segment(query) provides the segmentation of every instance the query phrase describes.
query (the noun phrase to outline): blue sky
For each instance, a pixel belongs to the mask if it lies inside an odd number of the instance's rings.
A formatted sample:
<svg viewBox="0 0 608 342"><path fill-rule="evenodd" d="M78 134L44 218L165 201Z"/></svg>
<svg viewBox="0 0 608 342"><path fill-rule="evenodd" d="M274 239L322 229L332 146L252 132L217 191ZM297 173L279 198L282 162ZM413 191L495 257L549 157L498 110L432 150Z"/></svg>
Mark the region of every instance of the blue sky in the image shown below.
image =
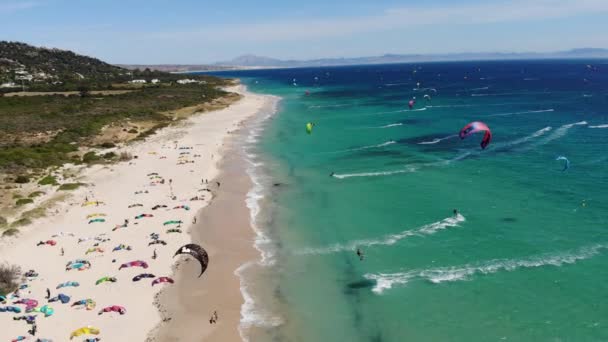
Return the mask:
<svg viewBox="0 0 608 342"><path fill-rule="evenodd" d="M553 51L581 47L608 47L608 0L428 0L424 1L364 0L249 0L221 0L217 1L169 0L0 0L0 39L22 41L36 45L69 49L114 63L167 63L207 63L230 59L243 54L254 54L286 59L368 56L389 53L420 53Z"/></svg>

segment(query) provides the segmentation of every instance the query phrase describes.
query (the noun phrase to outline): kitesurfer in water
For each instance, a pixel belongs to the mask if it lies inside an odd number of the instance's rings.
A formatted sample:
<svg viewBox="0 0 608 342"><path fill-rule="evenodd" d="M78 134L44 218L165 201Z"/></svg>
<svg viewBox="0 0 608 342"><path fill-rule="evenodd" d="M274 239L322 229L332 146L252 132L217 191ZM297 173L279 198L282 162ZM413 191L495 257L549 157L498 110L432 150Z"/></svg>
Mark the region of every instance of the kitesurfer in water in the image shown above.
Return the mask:
<svg viewBox="0 0 608 342"><path fill-rule="evenodd" d="M358 248L357 249L356 253L360 260L361 261L363 261L364 257L364 255L362 251Z"/></svg>
<svg viewBox="0 0 608 342"><path fill-rule="evenodd" d="M454 217L457 217L459 214L457 209L453 209L453 213Z"/></svg>
<svg viewBox="0 0 608 342"><path fill-rule="evenodd" d="M335 175L335 172L331 172L329 176L332 177Z"/></svg>

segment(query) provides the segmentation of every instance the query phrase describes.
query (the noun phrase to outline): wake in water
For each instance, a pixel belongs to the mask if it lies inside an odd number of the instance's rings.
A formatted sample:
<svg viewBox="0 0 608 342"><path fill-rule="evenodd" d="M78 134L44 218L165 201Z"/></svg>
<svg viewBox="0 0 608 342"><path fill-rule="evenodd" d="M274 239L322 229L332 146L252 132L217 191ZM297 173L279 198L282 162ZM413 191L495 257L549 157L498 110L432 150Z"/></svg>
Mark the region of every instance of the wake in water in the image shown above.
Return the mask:
<svg viewBox="0 0 608 342"><path fill-rule="evenodd" d="M370 177L389 176L398 174L418 172L421 168L446 166L474 155L478 155L482 153L486 153L492 151L498 151L517 146L539 137L552 130L553 129L549 126L537 131L527 136L508 142L498 143L491 145L485 152L480 150L467 151L451 159L439 161L440 162L425 163L408 165L406 168L402 169L383 171L377 171L357 173L339 174L333 174L332 177L342 179L356 177ZM564 134L567 132L560 132L559 134ZM429 144L434 142L430 141ZM551 138L556 139L557 137Z"/></svg>
<svg viewBox="0 0 608 342"><path fill-rule="evenodd" d="M426 141L417 143L417 144L424 145L436 144L442 141L458 137L458 135L454 134L456 135L445 136L447 137L433 139L432 141Z"/></svg>
<svg viewBox="0 0 608 342"><path fill-rule="evenodd" d="M501 96L520 95L525 95L544 94L551 94L551 92L513 92L509 93L497 93L493 94L487 93L471 94L472 97L480 97L497 96Z"/></svg>
<svg viewBox="0 0 608 342"><path fill-rule="evenodd" d="M403 285L415 280L424 280L436 284L447 282L451 282L468 280L473 276L478 274L483 275L493 274L502 271L514 271L521 268L532 268L548 266L553 266L558 267L568 264L573 264L579 261L591 258L599 254L602 249L608 248L608 245L595 245L584 247L577 250L563 253L545 254L522 259L499 259L477 264L468 264L461 266L408 271L409 272L368 274L364 276L367 279L377 281L372 291L376 293L380 294L396 285Z"/></svg>
<svg viewBox="0 0 608 342"><path fill-rule="evenodd" d="M370 145L354 148L329 152L324 152L327 153L342 153L359 151L369 149L380 148L396 144L396 141L390 140L383 143L378 144L374 145Z"/></svg>
<svg viewBox="0 0 608 342"><path fill-rule="evenodd" d="M369 128L379 129L383 129L395 127L401 126L404 124L402 123L392 123L394 124L389 124L381 126L371 127Z"/></svg>
<svg viewBox="0 0 608 342"><path fill-rule="evenodd" d="M455 227L466 220L464 216L459 214L454 217L449 217L442 220L413 229L404 231L394 234L386 235L380 238L372 239L355 240L342 244L339 243L325 247L317 248L308 248L296 253L303 255L316 255L336 253L339 252L354 251L359 247L386 246L391 246L402 240L411 236L416 236L431 235L437 232L448 228Z"/></svg>
<svg viewBox="0 0 608 342"><path fill-rule="evenodd" d="M571 128L575 126L581 126L589 124L585 121L581 121L575 123L563 125L555 130L555 131L544 139L528 147L528 149L544 145L552 141L560 138L566 135Z"/></svg>
<svg viewBox="0 0 608 342"><path fill-rule="evenodd" d="M608 124L600 124L602 125L588 126L589 128L598 129L608 128Z"/></svg>
<svg viewBox="0 0 608 342"><path fill-rule="evenodd" d="M554 109L545 109L547 110L542 110L526 111L518 112L504 113L492 114L488 115L488 117L505 116L518 115L522 114L541 113L550 112L554 112Z"/></svg>

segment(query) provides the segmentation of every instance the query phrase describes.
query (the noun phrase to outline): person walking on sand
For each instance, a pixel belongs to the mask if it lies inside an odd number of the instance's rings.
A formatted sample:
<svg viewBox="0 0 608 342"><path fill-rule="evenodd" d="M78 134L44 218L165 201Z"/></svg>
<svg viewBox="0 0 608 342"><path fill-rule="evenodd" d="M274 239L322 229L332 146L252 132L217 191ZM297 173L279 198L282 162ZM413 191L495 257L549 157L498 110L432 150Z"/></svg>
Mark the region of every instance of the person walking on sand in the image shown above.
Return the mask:
<svg viewBox="0 0 608 342"><path fill-rule="evenodd" d="M193 224L196 224L197 219L195 216L193 219Z"/></svg>
<svg viewBox="0 0 608 342"><path fill-rule="evenodd" d="M216 310L214 310L213 315L214 321L217 322L219 318Z"/></svg>
<svg viewBox="0 0 608 342"><path fill-rule="evenodd" d="M64 249L62 246L61 250L60 254L61 252L61 256L64 256Z"/></svg>
<svg viewBox="0 0 608 342"><path fill-rule="evenodd" d="M50 293L50 289L48 287L46 290L46 294L47 294L45 298L46 299L48 299L46 300L50 299L51 295Z"/></svg>
<svg viewBox="0 0 608 342"><path fill-rule="evenodd" d="M157 254L156 249L154 249L152 259L156 260L155 259L157 258Z"/></svg>

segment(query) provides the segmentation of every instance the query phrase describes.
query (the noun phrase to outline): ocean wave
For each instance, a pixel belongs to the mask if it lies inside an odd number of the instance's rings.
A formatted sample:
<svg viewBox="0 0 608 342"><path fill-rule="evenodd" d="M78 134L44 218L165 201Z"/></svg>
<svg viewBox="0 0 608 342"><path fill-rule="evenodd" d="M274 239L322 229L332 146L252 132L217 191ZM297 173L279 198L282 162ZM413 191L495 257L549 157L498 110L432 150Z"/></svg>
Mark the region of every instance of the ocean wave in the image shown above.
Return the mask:
<svg viewBox="0 0 608 342"><path fill-rule="evenodd" d="M475 275L488 275L503 271L514 271L521 268L532 268L548 266L558 267L568 264L573 264L579 261L591 258L599 254L602 249L608 248L608 245L597 244L592 246L584 247L574 251L540 255L522 259L498 259L476 264L466 264L462 266L435 268L394 273L365 274L366 279L377 281L372 291L379 294L397 285L403 285L414 280L422 280L427 281L433 284L439 284L445 282L451 282L468 280Z"/></svg>
<svg viewBox="0 0 608 342"><path fill-rule="evenodd" d="M331 176L340 179L350 178L355 177L368 177L387 176L404 173L409 173L416 172L418 168L412 167L407 168L398 170L386 171L378 171L358 173L342 174L334 174Z"/></svg>
<svg viewBox="0 0 608 342"><path fill-rule="evenodd" d="M445 140L455 138L459 136L457 135L451 135L441 138L436 138L431 141L425 141L417 143L418 144L425 145L436 144L440 142Z"/></svg>
<svg viewBox="0 0 608 342"><path fill-rule="evenodd" d="M416 236L431 235L437 232L448 228L455 227L466 220L464 216L459 214L456 216L448 217L436 222L413 229L407 230L394 234L386 235L379 238L356 240L345 243L339 243L325 247L315 248L307 248L295 254L310 255L317 255L326 254L349 251L354 251L359 247L388 246L393 245L402 240L411 236Z"/></svg>
<svg viewBox="0 0 608 342"><path fill-rule="evenodd" d="M525 111L520 112L502 113L486 115L489 117L504 116L518 115L523 114L540 113L549 112L553 112L556 110L552 109L547 109L543 110L539 110Z"/></svg>
<svg viewBox="0 0 608 342"><path fill-rule="evenodd" d="M590 128L599 129L608 128L608 124L600 124L602 125L588 126Z"/></svg>
<svg viewBox="0 0 608 342"><path fill-rule="evenodd" d="M389 87L404 85L407 85L412 83L410 82L405 82L403 83L390 83L384 84L384 86Z"/></svg>

